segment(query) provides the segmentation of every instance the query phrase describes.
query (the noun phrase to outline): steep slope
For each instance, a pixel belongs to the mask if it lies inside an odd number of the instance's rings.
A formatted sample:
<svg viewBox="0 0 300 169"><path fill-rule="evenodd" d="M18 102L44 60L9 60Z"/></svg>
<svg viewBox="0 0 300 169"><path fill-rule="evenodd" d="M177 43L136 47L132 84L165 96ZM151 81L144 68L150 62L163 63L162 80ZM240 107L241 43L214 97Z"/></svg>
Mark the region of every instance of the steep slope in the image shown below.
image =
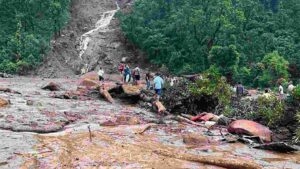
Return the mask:
<svg viewBox="0 0 300 169"><path fill-rule="evenodd" d="M126 43L126 41L120 30L118 20L114 17L119 7L125 7L129 3L126 1L118 0L117 4L115 0L104 0L100 1L96 0L73 0L71 7L71 19L69 23L62 32L62 36L51 41L52 48L48 55L45 59L44 62L33 74L44 77L71 77L79 74L81 70L87 63L89 70L95 70L101 65L107 73L113 73L117 71L118 64L122 58L126 57L133 65L140 64L145 61L144 60L141 54L133 47Z"/></svg>

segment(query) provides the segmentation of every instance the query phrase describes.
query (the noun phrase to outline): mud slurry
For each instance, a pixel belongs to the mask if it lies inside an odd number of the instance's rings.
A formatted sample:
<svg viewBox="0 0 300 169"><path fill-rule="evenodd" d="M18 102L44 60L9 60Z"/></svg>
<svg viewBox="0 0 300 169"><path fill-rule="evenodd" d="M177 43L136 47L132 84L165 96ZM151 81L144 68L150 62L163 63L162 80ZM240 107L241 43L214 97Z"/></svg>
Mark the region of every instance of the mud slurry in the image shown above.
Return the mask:
<svg viewBox="0 0 300 169"><path fill-rule="evenodd" d="M1 129L0 134L0 168L126 168L222 168L219 166L200 163L189 159L191 155L198 157L210 159L215 158L244 161L255 163L265 168L299 168L300 153L288 154L278 154L260 150L252 149L245 145L237 143L231 144L221 142L221 133L227 133L225 128L211 130L213 136L206 136L207 129L178 122L166 117L164 119L165 124L156 124L149 127L149 123L157 122L160 117L157 115L132 105L127 105L116 99L116 103L112 105L101 98L91 98L87 100L74 100L58 99L50 97L54 92L41 90L40 87L51 81L61 84L62 88L66 90L76 89L78 82L74 79L49 79L16 78L12 79L1 79L1 86L8 87L22 94L0 93L0 97L10 100L11 105L1 109L0 124ZM27 106L27 100L31 100L33 104ZM91 133L87 130L89 125Z"/></svg>

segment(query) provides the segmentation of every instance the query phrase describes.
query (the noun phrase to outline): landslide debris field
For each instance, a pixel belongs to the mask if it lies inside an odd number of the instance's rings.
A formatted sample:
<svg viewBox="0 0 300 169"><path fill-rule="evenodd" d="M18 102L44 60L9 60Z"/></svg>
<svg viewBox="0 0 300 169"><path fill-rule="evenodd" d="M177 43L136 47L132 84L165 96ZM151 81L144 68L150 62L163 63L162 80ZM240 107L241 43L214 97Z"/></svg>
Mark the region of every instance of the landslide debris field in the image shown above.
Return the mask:
<svg viewBox="0 0 300 169"><path fill-rule="evenodd" d="M12 89L0 93L0 97L5 100L9 100L10 104L1 108L0 123L1 132L0 151L0 168L99 168L103 167L122 168L295 168L299 168L300 153L276 153L269 151L254 149L249 146L237 142L231 143L223 141L223 136L228 133L226 127L219 126L211 129L209 133L205 126L198 126L178 120L172 115L164 116L140 108L136 105L125 103L121 99L115 98L113 104L108 102L91 88L87 95L81 95L72 99L55 98L56 96L84 89L77 86L84 83L77 79L50 79L28 78L12 78L10 79L1 79L1 87ZM59 91L52 91L40 89L51 82L59 85ZM113 80L105 82L106 87L117 82L118 76L109 76Z"/></svg>
<svg viewBox="0 0 300 169"><path fill-rule="evenodd" d="M152 67L147 61L146 57L125 39L120 29L119 22L115 15L117 11L127 9L131 1L123 0L91 0L87 1L83 0L72 0L70 12L71 16L70 20L66 27L61 32L61 36L56 38L51 41L52 48L49 53L45 58L43 64L38 69L31 72L30 74L41 77L50 78L74 77L75 74L79 74L81 69L86 65L90 71L99 69L99 65L104 69L106 73L116 73L120 61L125 59L127 63L134 65L146 65L147 69Z"/></svg>
<svg viewBox="0 0 300 169"><path fill-rule="evenodd" d="M217 125L213 127L209 126L210 123L202 123L191 122L188 118L156 113L165 110L161 102L153 102L147 92L145 96L139 91L146 85L132 86L120 86L121 76L113 74L117 71L118 63L123 59L132 66L140 66L143 70L152 69L142 54L126 41L121 32L118 21L114 16L117 10L126 10L132 0L117 0L118 4L113 0L73 0L71 7L71 20L65 29L61 31L61 36L51 41L52 49L45 58L44 62L38 69L31 73L39 77L33 78L26 77L0 78L0 168L20 168L25 169L40 168L44 169L55 168L180 168L236 168L240 169L255 168L300 168L300 152L282 153L252 148L252 145L239 143L237 136L228 133L227 126ZM90 70L97 70L99 65L103 67L106 73L113 73L106 76L107 80L103 83L99 82L94 72L88 74L83 78L75 77L86 64ZM177 107L170 107L176 111ZM195 107L196 111L200 107Z"/></svg>

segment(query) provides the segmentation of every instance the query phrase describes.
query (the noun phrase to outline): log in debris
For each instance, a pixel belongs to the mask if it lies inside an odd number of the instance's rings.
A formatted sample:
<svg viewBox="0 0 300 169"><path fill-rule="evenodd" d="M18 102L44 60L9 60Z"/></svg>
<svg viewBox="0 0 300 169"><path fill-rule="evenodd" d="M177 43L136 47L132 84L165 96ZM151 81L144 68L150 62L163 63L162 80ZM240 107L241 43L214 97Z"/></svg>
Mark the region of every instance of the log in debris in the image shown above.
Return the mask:
<svg viewBox="0 0 300 169"><path fill-rule="evenodd" d="M113 103L114 103L114 100L108 91L103 88L100 88L99 91L100 93L108 102Z"/></svg>
<svg viewBox="0 0 300 169"><path fill-rule="evenodd" d="M134 133L137 134L142 134L146 131L152 127L157 125L158 124L151 123L147 124L140 130Z"/></svg>
<svg viewBox="0 0 300 169"><path fill-rule="evenodd" d="M159 101L155 101L153 104L155 105L158 110L157 109L158 113L162 113L166 112L166 109L163 104Z"/></svg>
<svg viewBox="0 0 300 169"><path fill-rule="evenodd" d="M204 127L206 126L199 123L197 123L186 118L181 116L177 116L178 120L183 121L187 123L202 127Z"/></svg>
<svg viewBox="0 0 300 169"><path fill-rule="evenodd" d="M203 156L188 154L184 154L176 152L159 149L159 150L152 151L156 154L161 155L172 158L194 162L222 167L226 168L235 169L262 169L262 167L254 162L250 160L240 159L242 158L237 158L231 159L213 156Z"/></svg>

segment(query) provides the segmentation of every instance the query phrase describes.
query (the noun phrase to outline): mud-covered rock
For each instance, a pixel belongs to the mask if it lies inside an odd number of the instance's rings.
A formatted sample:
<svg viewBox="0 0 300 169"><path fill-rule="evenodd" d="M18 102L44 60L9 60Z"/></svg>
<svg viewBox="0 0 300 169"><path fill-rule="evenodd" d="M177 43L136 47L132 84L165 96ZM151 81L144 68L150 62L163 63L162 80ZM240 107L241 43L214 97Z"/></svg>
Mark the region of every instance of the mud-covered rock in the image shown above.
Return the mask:
<svg viewBox="0 0 300 169"><path fill-rule="evenodd" d="M51 82L41 88L44 90L57 91L59 91L61 89L60 85L54 82Z"/></svg>
<svg viewBox="0 0 300 169"><path fill-rule="evenodd" d="M9 88L4 87L0 87L0 91L9 93L18 94L22 94L20 92L13 90Z"/></svg>
<svg viewBox="0 0 300 169"><path fill-rule="evenodd" d="M100 86L99 81L92 80L88 79L84 79L80 81L79 86L84 86L88 88L96 88Z"/></svg>
<svg viewBox="0 0 300 169"><path fill-rule="evenodd" d="M88 79L89 80L99 81L99 77L97 73L93 71L94 72L89 72L85 74L80 77L80 80Z"/></svg>
<svg viewBox="0 0 300 169"><path fill-rule="evenodd" d="M206 136L203 136L199 134L200 135L191 133L183 135L183 142L188 145L192 145L201 146L208 145L210 141L209 140Z"/></svg>
<svg viewBox="0 0 300 169"><path fill-rule="evenodd" d="M5 99L1 98L0 99L0 108L3 108L8 106L9 105L9 101Z"/></svg>

